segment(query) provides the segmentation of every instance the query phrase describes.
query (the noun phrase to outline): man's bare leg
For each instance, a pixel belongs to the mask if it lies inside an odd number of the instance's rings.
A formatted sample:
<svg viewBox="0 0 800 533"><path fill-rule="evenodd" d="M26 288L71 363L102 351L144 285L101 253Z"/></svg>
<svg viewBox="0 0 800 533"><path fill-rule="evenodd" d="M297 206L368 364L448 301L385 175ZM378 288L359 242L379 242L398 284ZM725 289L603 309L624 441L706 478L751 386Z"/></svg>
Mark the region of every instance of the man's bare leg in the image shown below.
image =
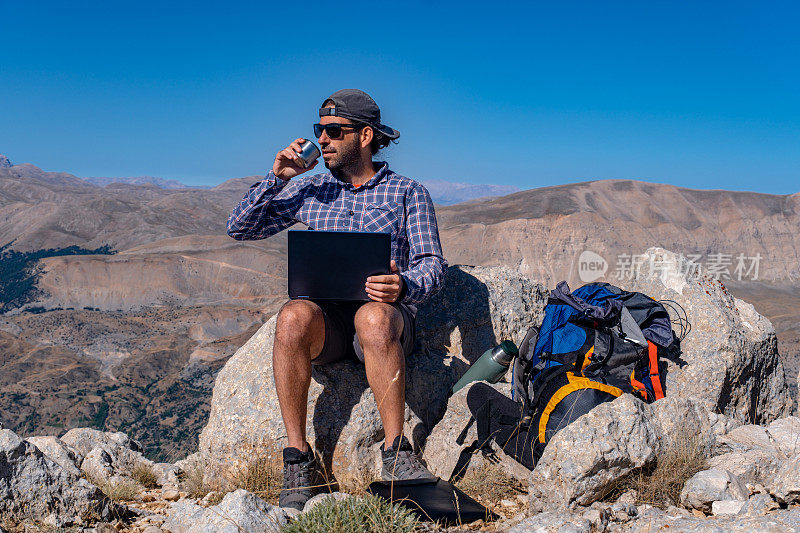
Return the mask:
<svg viewBox="0 0 800 533"><path fill-rule="evenodd" d="M275 385L282 416L288 439L288 446L304 451L308 451L306 440L307 402L311 376L311 360L320 354L324 345L325 331L324 320L321 308L312 302L301 300L291 300L282 307L278 315L273 350L273 366Z"/></svg>
<svg viewBox="0 0 800 533"><path fill-rule="evenodd" d="M400 311L390 304L377 302L368 302L358 309L355 316L355 327L364 355L367 378L376 400L384 429L386 446L391 446L397 436L402 435L405 401L405 363L403 349L400 341L403 328L403 320Z"/></svg>

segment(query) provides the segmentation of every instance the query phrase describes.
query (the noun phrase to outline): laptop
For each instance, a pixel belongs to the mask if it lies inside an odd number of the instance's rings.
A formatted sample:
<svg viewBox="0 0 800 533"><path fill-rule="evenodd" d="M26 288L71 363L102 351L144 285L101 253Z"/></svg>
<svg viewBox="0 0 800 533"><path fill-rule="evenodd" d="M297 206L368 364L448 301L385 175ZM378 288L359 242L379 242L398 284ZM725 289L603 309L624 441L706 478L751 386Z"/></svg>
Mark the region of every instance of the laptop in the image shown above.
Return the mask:
<svg viewBox="0 0 800 533"><path fill-rule="evenodd" d="M288 230L288 287L289 297L293 299L307 299L365 301L370 300L364 288L368 276L390 274L391 233L301 230Z"/></svg>

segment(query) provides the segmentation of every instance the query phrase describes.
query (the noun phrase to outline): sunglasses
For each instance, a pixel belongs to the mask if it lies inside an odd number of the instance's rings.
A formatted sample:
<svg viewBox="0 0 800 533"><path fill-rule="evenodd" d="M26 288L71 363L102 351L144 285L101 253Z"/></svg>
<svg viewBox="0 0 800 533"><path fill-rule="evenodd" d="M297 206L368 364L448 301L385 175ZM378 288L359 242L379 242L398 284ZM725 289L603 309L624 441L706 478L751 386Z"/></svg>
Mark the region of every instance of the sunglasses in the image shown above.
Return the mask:
<svg viewBox="0 0 800 533"><path fill-rule="evenodd" d="M362 126L351 124L338 124L340 123L320 124L318 123L313 125L315 137L320 138L324 130L330 139L339 139L342 135L343 128L355 129L356 130L362 128Z"/></svg>

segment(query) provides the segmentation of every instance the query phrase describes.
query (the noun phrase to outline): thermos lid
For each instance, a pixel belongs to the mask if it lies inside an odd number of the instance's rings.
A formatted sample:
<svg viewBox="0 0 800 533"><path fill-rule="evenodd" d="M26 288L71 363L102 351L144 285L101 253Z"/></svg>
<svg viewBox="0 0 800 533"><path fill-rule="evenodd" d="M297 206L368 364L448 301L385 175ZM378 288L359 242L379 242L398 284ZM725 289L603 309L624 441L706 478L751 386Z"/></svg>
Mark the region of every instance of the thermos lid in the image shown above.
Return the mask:
<svg viewBox="0 0 800 533"><path fill-rule="evenodd" d="M502 342L492 350L492 359L496 362L505 366L509 366L511 362L518 354L518 348L512 341L508 340Z"/></svg>

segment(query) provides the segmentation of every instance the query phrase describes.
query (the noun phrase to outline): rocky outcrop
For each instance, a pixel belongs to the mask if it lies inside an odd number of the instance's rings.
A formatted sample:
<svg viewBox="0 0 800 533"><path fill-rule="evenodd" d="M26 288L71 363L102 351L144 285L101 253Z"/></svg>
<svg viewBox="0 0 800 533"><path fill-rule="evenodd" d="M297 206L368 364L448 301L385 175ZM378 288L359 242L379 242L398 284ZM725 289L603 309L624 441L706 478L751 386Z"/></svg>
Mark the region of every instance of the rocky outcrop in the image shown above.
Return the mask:
<svg viewBox="0 0 800 533"><path fill-rule="evenodd" d="M184 499L171 505L168 518L162 527L172 533L256 533L279 532L287 522L287 514L281 509L271 505L252 493L239 489L226 495L218 505L205 508Z"/></svg>
<svg viewBox="0 0 800 533"><path fill-rule="evenodd" d="M712 504L729 501L747 501L750 493L740 479L735 475L723 469L712 468L697 473L686 482L680 496L682 504L690 508L706 511L712 511Z"/></svg>
<svg viewBox="0 0 800 533"><path fill-rule="evenodd" d="M33 436L25 440L37 447L43 454L61 466L66 471L76 476L80 476L81 473L79 467L78 456L75 450L66 444L60 439L54 436Z"/></svg>
<svg viewBox="0 0 800 533"><path fill-rule="evenodd" d="M507 268L452 267L447 271L446 288L419 308L417 323L417 345L413 355L409 357L406 370L407 392L406 432L419 447L444 412L450 388L471 363L487 349L505 338L520 342L529 327L540 320L547 295L545 288L526 279ZM234 355L220 372L215 383L209 422L200 435L200 451L213 456L232 454L244 443L279 439L285 434L273 382L271 353L275 324L274 317ZM383 436L376 404L361 365L350 362L341 362L314 369L308 404L308 439L327 459L335 475L362 468L376 470L377 451Z"/></svg>
<svg viewBox="0 0 800 533"><path fill-rule="evenodd" d="M693 328L683 342L682 362L667 367L667 396L701 403L706 412L720 412L737 422L770 422L789 411L788 392L772 326L747 303L732 297L723 285L704 276L693 280L677 254L651 247L631 281L622 284L624 288L642 291L657 299L670 299L683 307ZM406 432L419 447L444 415L451 430L465 413L462 404L460 414L446 415L447 390L485 349L506 338L519 343L530 325L540 323L548 291L511 270L503 268L450 267L444 290L420 308L417 327L418 342L414 355L408 360ZM275 323L274 316L225 366L216 380L209 423L200 435L200 450L210 456L231 454L244 443L280 439L284 432L273 384L271 354ZM308 440L326 456L335 473L364 467L373 470L382 433L376 405L361 366L346 361L314 369L309 399ZM652 442L647 425L625 429L643 432L631 440L630 463L618 471L635 468L652 461ZM448 456L446 465L431 461L434 470L444 474L456 467ZM655 424L671 425L669 419L658 419L662 406L651 412ZM629 404L632 415L645 408ZM458 445L453 450L462 452L465 446Z"/></svg>
<svg viewBox="0 0 800 533"><path fill-rule="evenodd" d="M654 464L658 456L676 443L674 439L688 439L695 436L700 439L695 445L710 449L715 438L702 403L693 400L678 398L666 398L651 405L645 404L631 395L623 395L614 401L600 405L559 432L549 443L529 478L530 486L531 508L537 510L559 507L587 506L609 493L621 479L635 470Z"/></svg>
<svg viewBox="0 0 800 533"><path fill-rule="evenodd" d="M143 456L143 446L124 433L120 432L104 432L90 428L75 428L68 431L60 440L76 453L76 463L83 475L90 480L98 483L104 480L115 479L121 477L131 477L134 470L143 467L152 470L157 477L160 485L166 484L170 482L177 484L175 473L169 474L171 470L162 466L158 466Z"/></svg>
<svg viewBox="0 0 800 533"><path fill-rule="evenodd" d="M0 430L0 516L18 520L35 519L49 526L58 527L85 523L93 519L109 519L112 515L119 516L125 515L120 508L105 497L99 489L47 457L34 445L22 439L10 430Z"/></svg>

